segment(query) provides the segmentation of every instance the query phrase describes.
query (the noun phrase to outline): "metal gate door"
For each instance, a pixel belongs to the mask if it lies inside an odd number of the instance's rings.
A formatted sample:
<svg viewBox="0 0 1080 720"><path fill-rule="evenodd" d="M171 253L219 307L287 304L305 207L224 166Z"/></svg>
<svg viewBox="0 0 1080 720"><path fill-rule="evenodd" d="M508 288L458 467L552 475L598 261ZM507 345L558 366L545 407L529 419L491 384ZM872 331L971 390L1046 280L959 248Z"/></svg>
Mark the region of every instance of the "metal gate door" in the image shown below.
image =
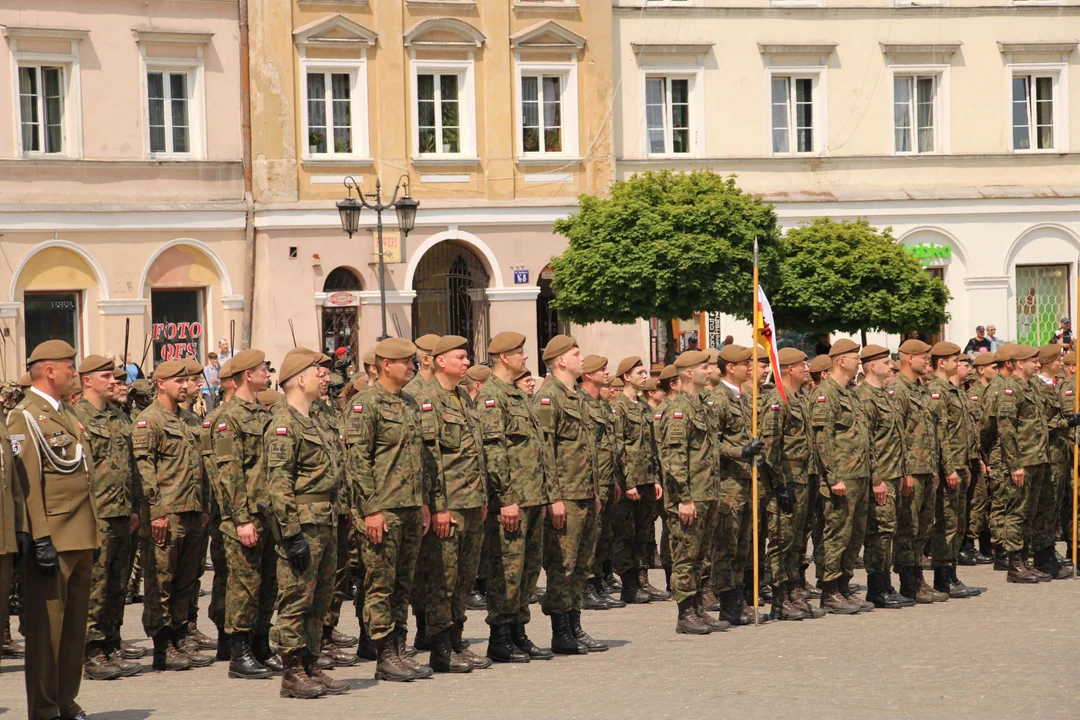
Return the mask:
<svg viewBox="0 0 1080 720"><path fill-rule="evenodd" d="M412 321L414 338L430 333L442 335L459 335L468 339L470 355L474 363L486 363L489 338L489 307L486 293L490 279L479 257L467 246L449 241L445 241L435 246L424 255L417 268L413 285L417 294L412 306Z"/></svg>

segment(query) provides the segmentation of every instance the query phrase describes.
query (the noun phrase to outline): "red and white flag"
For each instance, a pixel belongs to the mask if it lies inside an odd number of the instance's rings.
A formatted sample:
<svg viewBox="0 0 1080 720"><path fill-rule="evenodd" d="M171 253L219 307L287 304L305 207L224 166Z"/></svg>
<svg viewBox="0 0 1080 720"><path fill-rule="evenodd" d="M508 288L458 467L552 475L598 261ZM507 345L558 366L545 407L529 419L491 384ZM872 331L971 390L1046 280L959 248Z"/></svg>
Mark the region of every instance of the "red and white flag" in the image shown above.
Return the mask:
<svg viewBox="0 0 1080 720"><path fill-rule="evenodd" d="M769 357L773 378L782 397L787 401L783 384L781 380L780 369L777 352L775 333L775 325L771 308L763 288L759 286L755 318L755 340L766 350Z"/></svg>

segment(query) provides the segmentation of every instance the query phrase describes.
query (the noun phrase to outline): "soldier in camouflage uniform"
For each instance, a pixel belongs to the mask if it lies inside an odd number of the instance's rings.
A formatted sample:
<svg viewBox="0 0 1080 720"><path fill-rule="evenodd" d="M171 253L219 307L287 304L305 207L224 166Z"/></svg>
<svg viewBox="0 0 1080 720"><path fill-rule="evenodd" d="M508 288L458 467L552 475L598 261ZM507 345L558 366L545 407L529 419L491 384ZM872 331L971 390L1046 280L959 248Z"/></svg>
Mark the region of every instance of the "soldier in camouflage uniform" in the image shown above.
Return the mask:
<svg viewBox="0 0 1080 720"><path fill-rule="evenodd" d="M183 362L168 361L155 368L154 379L157 389L157 400L139 415L133 433L132 444L150 520L150 536L144 543L146 593L143 610L143 628L154 641L154 668L158 670L180 670L212 664L214 659L180 649L190 607L190 593L197 593L198 570L205 560L199 553L202 533L208 518L208 498L203 497L204 477L199 441L179 413L179 402L186 398L189 383Z"/></svg>
<svg viewBox="0 0 1080 720"><path fill-rule="evenodd" d="M83 391L82 398L72 409L87 432L94 464L93 491L101 548L92 572L84 673L86 679L112 679L114 667L122 677L139 673L141 667L124 659L120 646L124 604L124 577L132 544L132 536L140 520L135 510L135 487L140 484L132 453L130 424L125 422L120 412L109 405L108 396L115 381L113 361L91 354L81 362L79 370Z"/></svg>
<svg viewBox="0 0 1080 720"><path fill-rule="evenodd" d="M1013 363L1008 359L1016 345L1011 343L1004 343L996 352L996 372L985 389L980 424L980 451L986 459L989 502L987 522L993 548L994 562L994 570L1005 572L1009 569L1008 555L1004 548L1002 529L1004 490L1003 484L1008 481L1001 462L1000 439L998 433L998 409L1006 381L1012 374Z"/></svg>
<svg viewBox="0 0 1080 720"><path fill-rule="evenodd" d="M475 401L484 447L483 455L488 479L488 517L486 523L487 544L490 552L487 594L487 624L491 627L486 656L497 662L528 662L532 659L552 659L552 651L535 646L525 631L531 617L529 605L540 573L544 543L544 507L549 501L550 466L546 463L545 443L538 417L525 393L515 386L514 379L523 371L527 358L524 348L525 335L504 331L494 337L487 349L493 364L492 375L480 390Z"/></svg>
<svg viewBox="0 0 1080 720"><path fill-rule="evenodd" d="M377 650L376 680L407 681L431 676L434 671L413 661L404 654L408 607L422 536L429 528L431 479L424 470L421 458L422 445L416 401L401 391L412 375L412 358L417 348L407 340L393 338L381 341L375 349L378 378L374 384L353 398L346 420L347 478L353 495L355 522L364 529L361 548L365 569L362 620Z"/></svg>
<svg viewBox="0 0 1080 720"><path fill-rule="evenodd" d="M968 520L965 540L957 559L961 565L976 565L993 563L993 558L987 526L988 498L986 464L981 445L982 412L986 402L985 393L991 379L996 373L996 356L992 353L979 353L973 364L976 377L963 394L972 427L972 450L971 478L968 495ZM961 355L961 369L966 356Z"/></svg>
<svg viewBox="0 0 1080 720"><path fill-rule="evenodd" d="M810 421L814 431L814 445L822 481L819 487L824 514L822 592L821 607L834 614L850 614L873 609L873 603L865 603L849 588L856 559L865 539L870 483L870 454L871 442L865 414L851 384L859 368L858 345L845 338L833 344L829 354L834 363L829 378L815 388Z"/></svg>
<svg viewBox="0 0 1080 720"><path fill-rule="evenodd" d="M608 646L590 637L580 626L580 612L585 581L595 551L598 513L600 507L595 427L583 397L575 388L576 379L582 374L583 359L575 339L565 335L556 335L544 349L543 358L550 372L531 401L544 431L545 453L552 470L549 493L551 501L545 523L544 566L548 584L541 604L544 613L550 616L552 627L552 651L562 654L582 654L606 651Z"/></svg>
<svg viewBox="0 0 1080 720"><path fill-rule="evenodd" d="M425 475L431 478L431 531L422 539L420 557L425 583L423 593L427 632L431 642L429 667L438 672L460 673L490 667L491 659L472 654L464 646L462 638L467 598L473 587L479 565L487 508L487 480L482 455L483 444L477 420L466 391L460 383L469 367L466 338L450 335L441 338L432 351L435 373L433 381L417 394L416 400L419 405Z"/></svg>
<svg viewBox="0 0 1080 720"><path fill-rule="evenodd" d="M280 696L308 699L347 692L349 684L326 675L315 663L321 652L325 616L329 609L337 571L334 502L340 476L337 465L339 454L332 449L338 435L328 432L310 413L322 390L318 354L309 351L290 355L283 363L278 377L286 397L275 405L263 438L267 477L267 490L273 515L263 520L282 540L277 548L278 610L275 631L284 665Z"/></svg>
<svg viewBox="0 0 1080 720"><path fill-rule="evenodd" d="M1072 555L1073 522L1074 514L1073 506L1072 473L1072 442L1066 442L1068 450L1065 489L1065 497L1060 507L1059 514L1059 523L1066 540L1066 557L1059 561L1063 568L1071 572L1075 561ZM1065 380L1058 385L1059 397L1063 412L1068 415L1072 414L1076 408L1075 397L1076 388L1075 369L1075 352L1069 351L1062 358L1064 368ZM1077 431L1073 428L1069 434L1068 441L1074 441Z"/></svg>
<svg viewBox="0 0 1080 720"><path fill-rule="evenodd" d="M896 505L902 480L906 475L906 454L900 420L893 403L894 391L885 387L892 375L888 349L877 345L867 345L860 353L865 381L854 391L866 416L870 440L871 492L865 542L864 561L868 579L868 589L866 600L878 608L893 609L915 605L915 601L904 597L895 591L891 582L891 567L894 555L894 540L896 529Z"/></svg>

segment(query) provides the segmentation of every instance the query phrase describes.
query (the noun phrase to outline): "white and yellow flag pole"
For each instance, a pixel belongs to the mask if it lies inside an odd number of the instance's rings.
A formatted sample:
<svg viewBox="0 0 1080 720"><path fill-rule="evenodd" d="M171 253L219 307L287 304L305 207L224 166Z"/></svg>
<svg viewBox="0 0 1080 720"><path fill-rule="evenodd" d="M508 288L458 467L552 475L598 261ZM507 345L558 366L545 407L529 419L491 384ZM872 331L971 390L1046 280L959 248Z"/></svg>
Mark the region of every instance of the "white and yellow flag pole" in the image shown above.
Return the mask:
<svg viewBox="0 0 1080 720"><path fill-rule="evenodd" d="M1074 428L1073 435L1072 505L1072 546L1073 578L1077 579L1078 565L1077 547L1078 545L1078 479L1080 475L1078 471L1078 461L1080 461L1080 447L1077 440L1077 430ZM1074 373L1074 388L1073 392L1074 402L1074 414L1080 413L1080 378ZM1077 298L1080 304L1080 257L1078 257L1077 270L1078 293ZM1076 317L1080 319L1080 306Z"/></svg>
<svg viewBox="0 0 1080 720"><path fill-rule="evenodd" d="M753 439L758 437L758 405L759 381L758 348L757 336L759 326L760 304L758 300L759 271L758 266L758 243L755 237L754 244L753 284L752 355L752 413L751 434ZM756 455L752 460L752 537L753 559L753 605L755 626L759 624L759 532L758 459Z"/></svg>

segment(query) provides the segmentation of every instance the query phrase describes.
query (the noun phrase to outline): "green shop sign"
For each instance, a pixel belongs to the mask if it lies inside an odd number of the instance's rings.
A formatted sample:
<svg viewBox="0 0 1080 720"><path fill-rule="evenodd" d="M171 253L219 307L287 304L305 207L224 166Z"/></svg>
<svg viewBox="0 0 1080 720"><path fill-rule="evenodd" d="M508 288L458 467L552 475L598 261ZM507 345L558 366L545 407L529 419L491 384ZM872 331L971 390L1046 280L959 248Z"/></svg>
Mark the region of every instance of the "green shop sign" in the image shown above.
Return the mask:
<svg viewBox="0 0 1080 720"><path fill-rule="evenodd" d="M907 251L923 265L928 265L932 264L937 265L946 264L951 260L952 252L950 247L933 243L924 243L907 247Z"/></svg>

